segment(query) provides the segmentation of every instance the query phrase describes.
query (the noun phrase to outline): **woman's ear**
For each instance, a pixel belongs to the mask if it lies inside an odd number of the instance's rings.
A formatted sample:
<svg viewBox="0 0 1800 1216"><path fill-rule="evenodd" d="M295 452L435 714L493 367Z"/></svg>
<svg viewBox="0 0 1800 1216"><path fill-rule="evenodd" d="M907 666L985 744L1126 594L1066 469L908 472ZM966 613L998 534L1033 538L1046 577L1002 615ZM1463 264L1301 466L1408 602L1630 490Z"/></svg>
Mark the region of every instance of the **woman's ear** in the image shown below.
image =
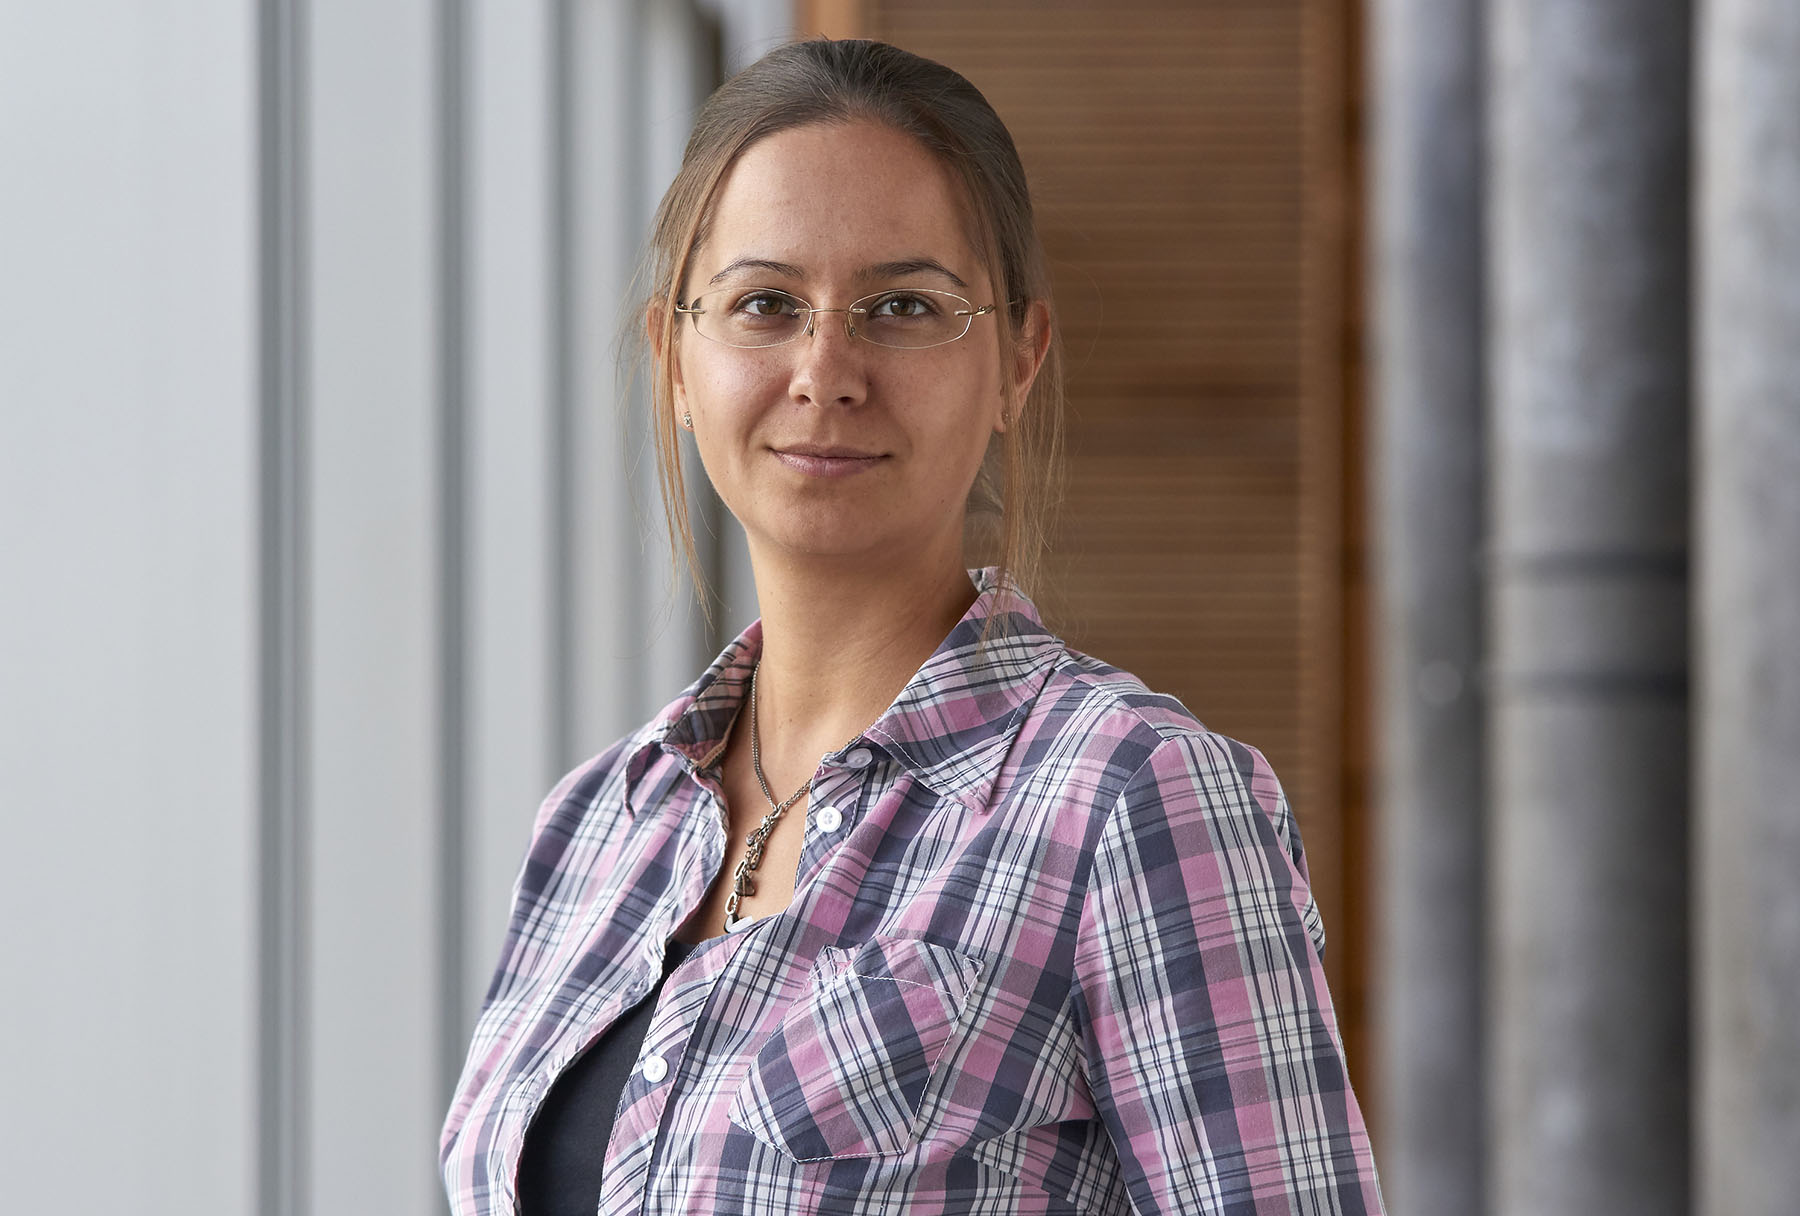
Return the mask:
<svg viewBox="0 0 1800 1216"><path fill-rule="evenodd" d="M646 305L644 319L646 336L652 355L653 367L666 364L672 393L675 416L679 419L687 415L685 391L679 359L675 357L673 326L666 330L663 322L664 314L660 303L654 302Z"/></svg>
<svg viewBox="0 0 1800 1216"><path fill-rule="evenodd" d="M1016 362L1015 381L1021 399L1028 394L1047 354L1051 336L1049 307L1043 300L1031 300L1019 336L1019 349Z"/></svg>
<svg viewBox="0 0 1800 1216"><path fill-rule="evenodd" d="M1047 354L1050 340L1050 319L1048 305L1040 300L1031 300L1017 334L1014 351L1013 376L1015 408L1022 408L1029 397L1030 390ZM995 431L1004 431L1015 418L1004 412Z"/></svg>

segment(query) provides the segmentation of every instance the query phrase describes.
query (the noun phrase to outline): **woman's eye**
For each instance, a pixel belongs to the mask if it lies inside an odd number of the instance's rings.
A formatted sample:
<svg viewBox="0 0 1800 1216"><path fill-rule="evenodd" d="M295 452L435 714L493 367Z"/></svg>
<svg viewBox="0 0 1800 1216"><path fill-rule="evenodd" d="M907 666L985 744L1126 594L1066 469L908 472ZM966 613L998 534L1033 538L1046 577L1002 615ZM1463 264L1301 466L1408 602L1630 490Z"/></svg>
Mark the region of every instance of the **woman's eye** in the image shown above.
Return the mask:
<svg viewBox="0 0 1800 1216"><path fill-rule="evenodd" d="M916 318L930 315L936 311L932 301L923 296L911 294L897 294L885 297L878 301L870 311L873 316L897 319Z"/></svg>
<svg viewBox="0 0 1800 1216"><path fill-rule="evenodd" d="M787 297L776 293L762 292L748 295L740 299L735 306L734 310L756 317L775 317L792 314L794 310L794 302Z"/></svg>

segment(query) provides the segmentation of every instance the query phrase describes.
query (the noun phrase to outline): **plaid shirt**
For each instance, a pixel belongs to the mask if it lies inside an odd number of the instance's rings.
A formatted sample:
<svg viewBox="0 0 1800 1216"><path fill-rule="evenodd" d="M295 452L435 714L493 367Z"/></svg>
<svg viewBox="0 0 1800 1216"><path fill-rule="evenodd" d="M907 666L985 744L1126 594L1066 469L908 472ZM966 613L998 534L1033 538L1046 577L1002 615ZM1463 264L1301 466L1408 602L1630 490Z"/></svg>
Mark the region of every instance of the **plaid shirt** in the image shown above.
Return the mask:
<svg viewBox="0 0 1800 1216"><path fill-rule="evenodd" d="M1050 636L1023 597L1011 597L984 646L983 624L998 609L990 573L981 572L977 602L884 714L857 739L823 759L812 781L794 898L787 910L703 943L666 981L606 1147L601 1216L635 1213L1374 1213L1383 1210L1364 1122L1349 1084L1321 963L1323 935L1294 821L1273 773L1258 751L1207 731L1179 704ZM526 1125L559 1072L657 983L666 940L704 898L727 852L717 764L761 641L753 624L690 689L642 729L568 775L544 801L515 894L510 927L442 1137L442 1167L457 1216L515 1211L514 1177Z"/></svg>

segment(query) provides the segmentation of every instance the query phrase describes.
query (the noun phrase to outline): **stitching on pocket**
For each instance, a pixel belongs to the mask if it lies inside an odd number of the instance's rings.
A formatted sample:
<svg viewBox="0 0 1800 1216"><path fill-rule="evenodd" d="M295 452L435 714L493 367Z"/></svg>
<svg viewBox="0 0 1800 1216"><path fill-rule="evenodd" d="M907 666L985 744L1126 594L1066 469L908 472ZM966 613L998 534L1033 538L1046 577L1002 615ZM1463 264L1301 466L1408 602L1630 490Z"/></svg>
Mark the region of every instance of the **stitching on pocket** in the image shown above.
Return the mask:
<svg viewBox="0 0 1800 1216"><path fill-rule="evenodd" d="M915 981L903 980L892 977L850 971L837 978L855 978L868 981L893 983L897 985L904 985L936 989L936 985Z"/></svg>

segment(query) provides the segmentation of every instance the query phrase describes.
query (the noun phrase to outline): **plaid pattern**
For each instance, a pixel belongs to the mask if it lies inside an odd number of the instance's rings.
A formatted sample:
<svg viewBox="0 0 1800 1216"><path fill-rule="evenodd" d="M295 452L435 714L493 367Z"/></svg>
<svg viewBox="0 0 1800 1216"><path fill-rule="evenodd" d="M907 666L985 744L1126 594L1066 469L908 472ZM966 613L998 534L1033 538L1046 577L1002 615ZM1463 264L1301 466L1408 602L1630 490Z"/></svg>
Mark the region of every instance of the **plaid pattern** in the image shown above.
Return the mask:
<svg viewBox="0 0 1800 1216"><path fill-rule="evenodd" d="M1023 596L1000 596L984 571L976 604L877 722L816 770L792 906L738 933L704 942L667 980L605 1152L601 1216L643 1212L810 1213L1380 1213L1382 1206L1364 1123L1348 1082L1320 959L1323 937L1295 824L1274 775L1258 751L1206 731L1180 704L1051 637ZM716 764L761 642L753 624L687 692L644 728L565 777L542 805L515 895L510 927L442 1137L442 1169L457 1216L514 1212L514 1178L525 1127L557 1073L658 980L664 942L704 897L726 854Z"/></svg>

